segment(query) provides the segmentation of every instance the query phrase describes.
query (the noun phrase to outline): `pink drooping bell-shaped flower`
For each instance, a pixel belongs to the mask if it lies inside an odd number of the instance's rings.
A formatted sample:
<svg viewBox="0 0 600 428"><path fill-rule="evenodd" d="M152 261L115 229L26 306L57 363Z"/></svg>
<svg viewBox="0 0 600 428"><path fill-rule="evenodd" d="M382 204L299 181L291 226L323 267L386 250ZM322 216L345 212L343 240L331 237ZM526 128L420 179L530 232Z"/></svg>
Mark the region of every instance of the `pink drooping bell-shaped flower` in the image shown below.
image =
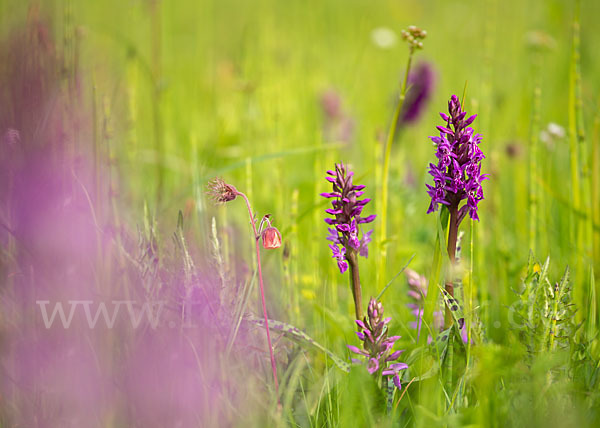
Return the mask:
<svg viewBox="0 0 600 428"><path fill-rule="evenodd" d="M261 234L262 242L264 249L275 249L280 247L282 242L282 238L280 233L276 227L271 226L264 229Z"/></svg>

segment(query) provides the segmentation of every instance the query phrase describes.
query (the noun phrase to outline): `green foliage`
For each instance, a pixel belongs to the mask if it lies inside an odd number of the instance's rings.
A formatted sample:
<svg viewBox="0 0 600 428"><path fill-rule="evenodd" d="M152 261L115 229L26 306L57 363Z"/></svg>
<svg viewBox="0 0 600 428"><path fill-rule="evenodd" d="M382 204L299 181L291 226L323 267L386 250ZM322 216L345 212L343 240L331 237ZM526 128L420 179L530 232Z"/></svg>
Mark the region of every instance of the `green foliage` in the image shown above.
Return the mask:
<svg viewBox="0 0 600 428"><path fill-rule="evenodd" d="M307 334L296 327L284 322L272 320L269 320L269 329L283 334L290 339L299 342L305 346L307 345L313 347L329 356L339 369L345 372L350 372L350 364L344 361L329 350L324 347L313 339ZM256 317L250 316L250 321L260 326L264 326L264 321Z"/></svg>
<svg viewBox="0 0 600 428"><path fill-rule="evenodd" d="M543 265L535 262L532 254L530 254L526 274L517 292L519 297L518 305L511 307L511 313L516 324L520 326L520 337L531 355L537 355L544 352L551 352L557 349L572 349L575 343L578 327L575 320L576 307L572 300L572 288L569 275L569 268L567 267L560 281L552 283L548 278L549 272L550 258L548 257Z"/></svg>

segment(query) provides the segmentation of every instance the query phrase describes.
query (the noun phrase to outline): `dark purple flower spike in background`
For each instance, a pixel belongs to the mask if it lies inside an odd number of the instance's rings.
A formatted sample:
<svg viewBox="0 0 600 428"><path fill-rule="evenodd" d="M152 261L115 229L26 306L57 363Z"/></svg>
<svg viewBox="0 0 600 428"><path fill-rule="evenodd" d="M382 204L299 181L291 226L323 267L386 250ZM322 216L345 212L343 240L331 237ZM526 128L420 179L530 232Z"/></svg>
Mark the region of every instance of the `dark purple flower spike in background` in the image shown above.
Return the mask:
<svg viewBox="0 0 600 428"><path fill-rule="evenodd" d="M435 81L435 72L433 66L427 62L421 62L408 74L408 87L400 115L398 125L408 125L416 123L419 119L424 111L433 92Z"/></svg>

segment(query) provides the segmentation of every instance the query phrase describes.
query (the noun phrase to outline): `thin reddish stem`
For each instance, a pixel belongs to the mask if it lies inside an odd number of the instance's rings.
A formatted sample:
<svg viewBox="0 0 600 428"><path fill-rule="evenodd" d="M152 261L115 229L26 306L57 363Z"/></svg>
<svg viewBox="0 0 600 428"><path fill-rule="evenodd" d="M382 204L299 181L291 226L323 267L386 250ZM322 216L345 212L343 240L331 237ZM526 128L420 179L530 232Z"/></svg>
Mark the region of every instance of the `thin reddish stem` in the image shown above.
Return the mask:
<svg viewBox="0 0 600 428"><path fill-rule="evenodd" d="M277 369L270 336L268 320L262 275L260 254L259 239L255 223L255 219L248 199L244 193L238 191L237 194L245 200L248 210L254 235L256 250L257 263L259 280L263 312L267 339L269 349L270 357L274 380L277 397L279 402L279 390L277 374Z"/></svg>
<svg viewBox="0 0 600 428"><path fill-rule="evenodd" d="M447 249L451 265L451 275L454 275L454 267L456 263L456 253L458 230L458 204L453 204L449 205L450 217ZM445 315L445 327L448 328L452 325L452 313L446 304ZM453 284L454 278L451 276L449 281L446 282L445 287L450 296L454 297L454 286Z"/></svg>

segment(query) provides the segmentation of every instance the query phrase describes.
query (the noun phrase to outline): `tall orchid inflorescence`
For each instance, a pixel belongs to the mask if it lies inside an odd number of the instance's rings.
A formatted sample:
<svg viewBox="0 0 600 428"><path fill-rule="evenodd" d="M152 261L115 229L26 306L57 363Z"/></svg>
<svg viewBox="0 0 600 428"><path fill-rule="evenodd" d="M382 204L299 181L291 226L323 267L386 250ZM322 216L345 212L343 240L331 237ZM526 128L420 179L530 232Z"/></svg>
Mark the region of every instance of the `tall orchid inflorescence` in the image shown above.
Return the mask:
<svg viewBox="0 0 600 428"><path fill-rule="evenodd" d="M357 255L368 257L368 245L371 240L371 231L364 233L360 237L359 224L372 222L377 215L361 216L364 207L371 199L359 199L364 193L365 185L353 185L353 172L347 170L343 163L335 164L335 171L328 170L326 179L332 184L332 192L321 193L321 196L332 199L332 208L325 211L335 218L325 218L326 223L335 227L329 229L329 235L327 239L331 241L330 248L342 274L350 267L352 288L357 319L362 319L362 302Z"/></svg>
<svg viewBox="0 0 600 428"><path fill-rule="evenodd" d="M448 230L447 251L452 264L456 264L456 251L459 225L468 212L473 220L479 220L478 212L478 202L484 199L481 183L487 176L481 174L481 162L485 157L479 147L482 136L475 133L470 126L475 119L476 114L466 118L466 112L462 110L461 103L456 95L452 95L448 105L449 114L439 113L446 125L436 127L440 132L439 136L430 137L437 147L436 156L438 160L437 164L430 163L429 172L434 180L434 186L426 185L431 201L427 214L436 211L440 203L446 205L450 215ZM450 296L454 295L452 278L445 287ZM447 328L452 322L452 317L448 307L446 309L446 324ZM461 207L462 200L466 200L466 204Z"/></svg>
<svg viewBox="0 0 600 428"><path fill-rule="evenodd" d="M343 163L335 164L335 171L328 170L326 179L333 184L333 192L321 193L321 196L332 199L332 208L325 211L335 218L326 218L324 222L335 227L329 229L329 235L327 239L333 242L330 246L334 256L337 260L340 272L344 273L348 267L347 261L342 257L352 250L357 251L362 257L368 257L368 246L372 230L366 233L359 239L358 225L362 223L370 223L375 219L376 215L361 217L363 208L370 200L369 198L359 199L364 193L365 185L353 185L353 172L347 170Z"/></svg>
<svg viewBox="0 0 600 428"><path fill-rule="evenodd" d="M484 199L481 183L487 176L481 174L481 162L485 157L479 147L482 136L475 133L470 126L477 116L473 115L465 119L467 113L462 110L460 102L456 95L452 95L451 99L448 103L449 115L440 112L442 119L446 122L446 126L436 126L441 135L430 137L437 148L436 156L438 160L437 166L431 162L429 172L434 180L434 186L427 185L428 193L431 198L431 203L427 212L431 213L437 210L439 204L447 205L451 211L458 208L461 201L466 199L467 203L457 212L459 224L468 212L472 219L479 220L477 212L479 201Z"/></svg>
<svg viewBox="0 0 600 428"><path fill-rule="evenodd" d="M362 320L355 320L360 330L356 332L357 336L363 343L362 349L348 344L348 348L353 352L365 358L367 367L370 374L377 376L390 376L398 389L401 389L400 372L408 368L407 363L396 362L404 350L393 351L393 346L400 336L387 336L388 325L392 318L383 318L384 309L381 303L372 297L368 307L367 316ZM352 359L356 363L363 363L358 359Z"/></svg>

